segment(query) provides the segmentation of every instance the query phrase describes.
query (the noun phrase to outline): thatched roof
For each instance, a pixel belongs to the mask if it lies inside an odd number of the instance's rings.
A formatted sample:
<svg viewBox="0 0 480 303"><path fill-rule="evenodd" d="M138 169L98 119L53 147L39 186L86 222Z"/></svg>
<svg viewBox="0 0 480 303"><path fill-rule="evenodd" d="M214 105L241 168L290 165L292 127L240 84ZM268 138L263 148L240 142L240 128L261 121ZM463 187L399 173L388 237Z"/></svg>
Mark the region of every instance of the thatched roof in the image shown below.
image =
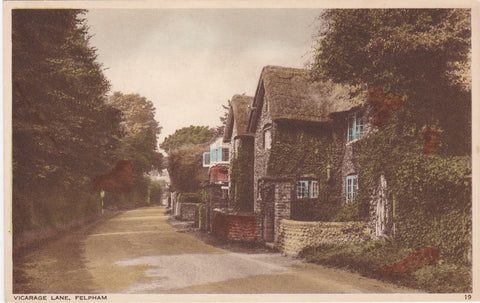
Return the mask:
<svg viewBox="0 0 480 303"><path fill-rule="evenodd" d="M230 107L225 128L223 140L224 142L228 142L232 139L231 137L235 126L236 135L242 135L246 134L249 115L249 109L253 102L253 97L244 95L234 95L230 102Z"/></svg>
<svg viewBox="0 0 480 303"><path fill-rule="evenodd" d="M310 71L303 69L289 68L273 66L266 66L262 70L254 99L253 110L250 114L248 125L248 130L253 132L259 119L264 100L269 101L269 108L272 119L277 120L281 119L314 122L327 122L331 120L331 114L350 110L353 108L362 104L363 100L362 96L358 94L354 98L355 92L359 89L327 81L320 81L313 78Z"/></svg>

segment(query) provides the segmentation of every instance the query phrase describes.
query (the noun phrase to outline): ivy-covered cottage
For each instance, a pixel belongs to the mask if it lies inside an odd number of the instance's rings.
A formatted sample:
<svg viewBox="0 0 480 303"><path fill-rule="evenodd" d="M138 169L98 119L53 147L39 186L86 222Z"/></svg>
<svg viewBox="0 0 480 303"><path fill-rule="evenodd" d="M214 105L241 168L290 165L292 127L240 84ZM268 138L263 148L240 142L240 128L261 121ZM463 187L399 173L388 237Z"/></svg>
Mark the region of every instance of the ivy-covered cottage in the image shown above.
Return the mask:
<svg viewBox="0 0 480 303"><path fill-rule="evenodd" d="M247 132L254 134L254 175L253 179L254 211L258 219L260 238L266 242L274 242L278 233L280 221L286 219L309 221L335 221L340 207L348 205L353 205L358 188L358 177L360 169L356 152L356 143L373 130L367 122L363 98L351 88L330 82L325 82L314 80L308 70L268 66L262 70L248 121Z"/></svg>
<svg viewBox="0 0 480 303"><path fill-rule="evenodd" d="M229 115L228 113L223 139L223 143L229 143L231 147L230 152L229 197L233 208L244 211L253 211L253 166L254 162L253 155L253 147L254 139L253 134L247 132L248 115L253 102L253 97L242 95L234 95L230 102Z"/></svg>
<svg viewBox="0 0 480 303"><path fill-rule="evenodd" d="M210 155L210 162L213 153L220 145L225 156L223 160L227 159L226 152L227 148L229 152L228 158L229 162L221 165L228 164L228 170L227 183L213 182L212 177L206 188L206 218L208 229L218 236L230 239L254 242L258 240L257 224L253 211L253 135L246 132L248 119L248 112L253 102L253 97L242 95L234 95L230 101L230 106L223 137L217 140L217 145L211 147L209 152L204 153L204 166L211 165L207 161ZM210 172L216 167L210 167Z"/></svg>

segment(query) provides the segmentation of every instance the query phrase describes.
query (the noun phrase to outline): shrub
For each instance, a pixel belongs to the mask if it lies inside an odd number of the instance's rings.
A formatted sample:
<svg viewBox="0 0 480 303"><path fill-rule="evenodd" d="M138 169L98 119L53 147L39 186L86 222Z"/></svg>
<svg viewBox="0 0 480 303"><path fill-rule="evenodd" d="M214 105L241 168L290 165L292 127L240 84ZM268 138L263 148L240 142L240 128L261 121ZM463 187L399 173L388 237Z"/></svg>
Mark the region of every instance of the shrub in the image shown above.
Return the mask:
<svg viewBox="0 0 480 303"><path fill-rule="evenodd" d="M436 293L450 293L471 292L472 290L471 272L469 267L464 265L444 264L440 264L436 266L427 266L400 280L401 283L406 286L413 287Z"/></svg>
<svg viewBox="0 0 480 303"><path fill-rule="evenodd" d="M299 255L305 258L308 262L357 271L363 275L370 277L379 278L375 273L376 270L385 265L395 263L409 256L414 250L406 247L400 242L393 240L381 240L375 241L336 243L318 245L304 249ZM441 292L445 293L452 292L471 292L472 284L470 267L465 265L459 265L448 263L441 259L438 266L427 266L418 270L399 279L392 281L405 286L424 290L430 292Z"/></svg>

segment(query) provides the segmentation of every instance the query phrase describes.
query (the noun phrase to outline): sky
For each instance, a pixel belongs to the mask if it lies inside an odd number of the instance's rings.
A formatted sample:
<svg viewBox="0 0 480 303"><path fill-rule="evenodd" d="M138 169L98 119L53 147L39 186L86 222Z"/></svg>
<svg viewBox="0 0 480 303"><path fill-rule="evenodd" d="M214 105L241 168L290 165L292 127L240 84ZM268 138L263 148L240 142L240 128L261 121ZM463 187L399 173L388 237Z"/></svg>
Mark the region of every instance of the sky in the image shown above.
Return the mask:
<svg viewBox="0 0 480 303"><path fill-rule="evenodd" d="M312 60L314 39L319 27L319 9L124 9L90 9L86 16L91 37L90 44L97 49L97 60L105 69L104 73L111 83L111 91L119 91L126 94L137 93L153 102L156 108L156 119L162 127L159 142L179 128L195 125L216 127L221 124L220 117L226 112L222 107L236 94L254 95L261 71L264 66L269 65L304 68Z"/></svg>

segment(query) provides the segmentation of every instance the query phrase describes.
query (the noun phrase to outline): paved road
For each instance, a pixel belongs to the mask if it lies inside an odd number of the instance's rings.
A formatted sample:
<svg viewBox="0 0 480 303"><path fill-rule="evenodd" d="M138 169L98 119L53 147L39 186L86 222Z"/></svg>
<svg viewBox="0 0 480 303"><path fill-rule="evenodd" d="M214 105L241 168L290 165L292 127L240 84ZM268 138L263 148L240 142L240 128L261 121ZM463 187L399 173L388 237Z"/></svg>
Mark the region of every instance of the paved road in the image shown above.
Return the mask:
<svg viewBox="0 0 480 303"><path fill-rule="evenodd" d="M189 234L175 228L167 223L163 207L150 207L123 212L116 216L85 227L47 244L16 259L15 263L14 292L55 293L389 293L408 292L412 291L343 271L305 263L297 259L282 256L277 253L261 253L233 252L208 245Z"/></svg>

